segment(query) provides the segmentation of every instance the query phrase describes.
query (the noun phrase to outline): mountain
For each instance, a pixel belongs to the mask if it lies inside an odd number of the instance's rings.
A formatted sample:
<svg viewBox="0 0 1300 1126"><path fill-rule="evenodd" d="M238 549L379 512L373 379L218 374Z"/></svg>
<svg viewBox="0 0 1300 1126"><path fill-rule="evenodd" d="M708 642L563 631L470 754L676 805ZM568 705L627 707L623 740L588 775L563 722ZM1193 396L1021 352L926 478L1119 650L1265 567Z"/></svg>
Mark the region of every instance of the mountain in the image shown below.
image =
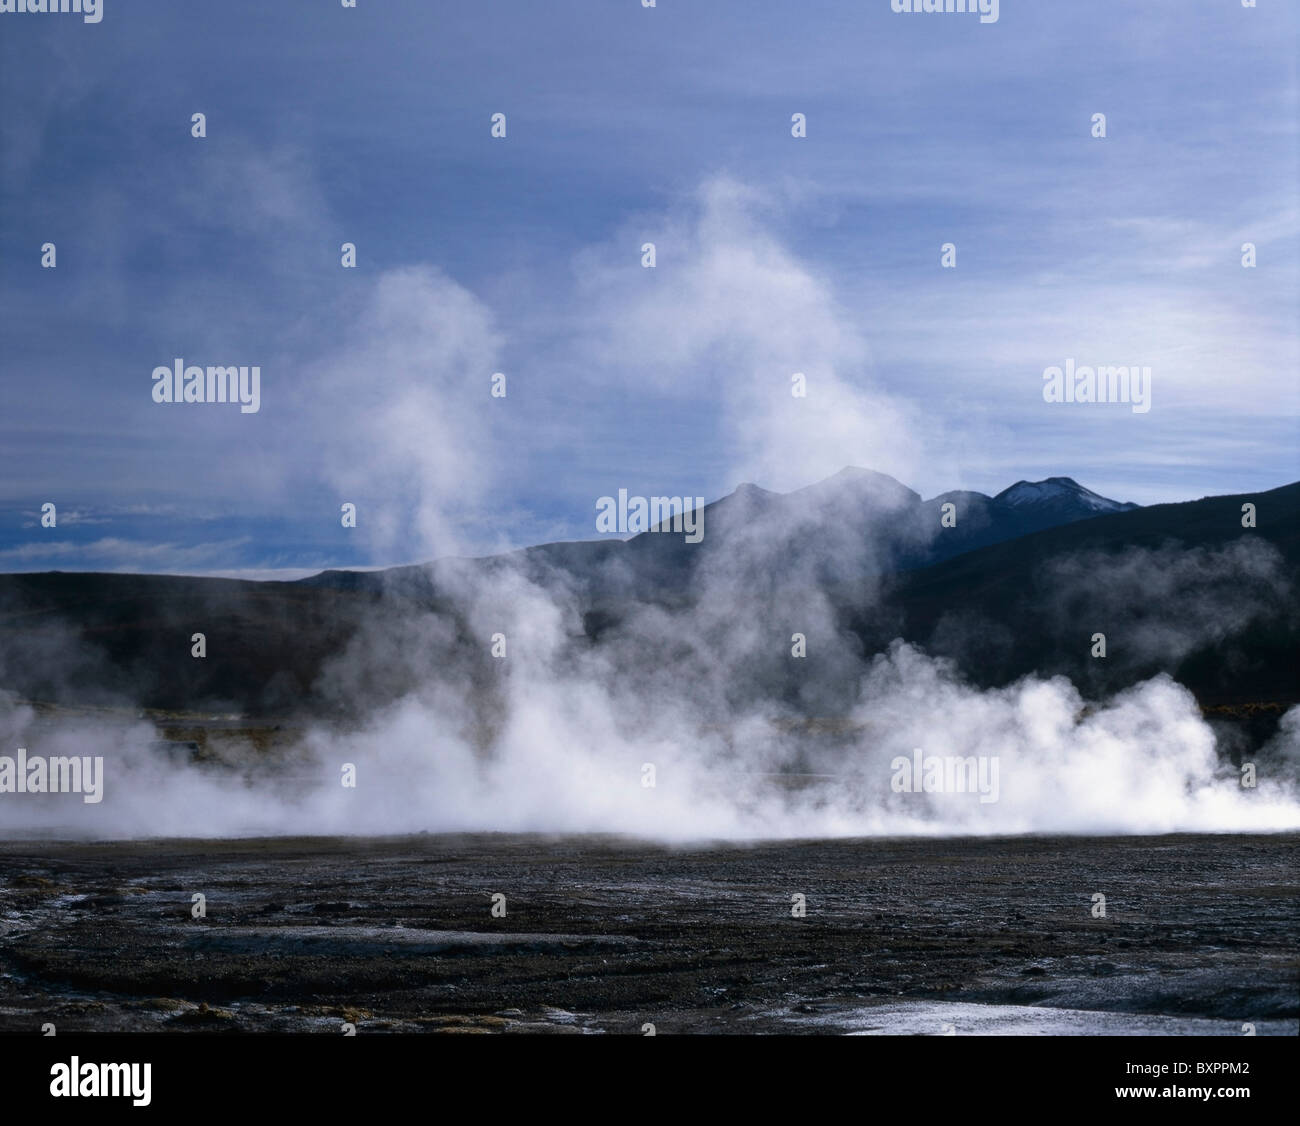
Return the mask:
<svg viewBox="0 0 1300 1126"><path fill-rule="evenodd" d="M1228 706L1263 700L1300 704L1300 680L1296 672L1300 644L1300 482L1265 492L1143 507L1127 505L1093 519L1077 520L973 551L900 577L890 598L905 614L901 633L936 654L952 657L974 682L986 686L1008 682L1026 674L1065 675L1082 688L1101 695L1164 671L1193 690L1201 700ZM1106 633L1109 649L1105 660L1091 657L1092 633ZM1243 528L1243 504L1255 505L1257 528ZM867 628L863 645L888 642Z"/></svg>
<svg viewBox="0 0 1300 1126"><path fill-rule="evenodd" d="M828 479L783 495L749 483L703 507L703 540L690 544L684 531L649 530L627 538L550 543L480 560L447 560L378 572L329 571L297 581L304 585L432 597L440 590L459 586L467 570L489 573L502 567L519 568L531 581L546 584L561 576L588 597L604 599L684 594L711 575L729 578L748 561L756 572L747 578L760 587L783 588L913 570L983 547L1055 526L1138 507L1101 497L1064 476L1033 483L1022 481L994 497L975 492L949 492L927 501L892 477L859 467L848 467ZM944 504L954 504L955 527L944 524Z"/></svg>
<svg viewBox="0 0 1300 1126"><path fill-rule="evenodd" d="M490 689L495 669L483 650L500 600L511 596L521 574L554 592L550 608L578 653L614 642L651 669L671 656L672 639L695 634L734 667L736 692L780 697L788 688L727 646L736 625L779 639L814 624L853 641L860 662L901 638L954 661L961 674L983 686L1003 685L1029 673L1067 675L1087 694L1102 695L1163 671L1191 687L1205 706L1283 705L1300 701L1294 670L1300 639L1295 591L1300 583L1300 483L1262 493L1142 507L1101 498L1066 477L1019 483L994 497L957 491L927 500L885 475L854 469L786 495L747 485L705 507L704 541L687 545L681 531L543 545L503 556L454 560L377 572L327 572L299 582L258 582L174 576L56 573L0 576L0 688L30 699L88 704L123 700L151 708L317 716L386 702L444 675ZM792 697L791 705L825 715L861 670L854 662L823 672L828 691L818 700ZM1104 632L1111 648L1104 662L1090 657L1091 637ZM206 633L207 658L189 657L194 632ZM1257 505L1258 528L1242 528L1242 504ZM648 608L659 616L654 635L641 635ZM957 526L943 527L944 504L952 504ZM340 669L361 692L340 692Z"/></svg>
<svg viewBox="0 0 1300 1126"><path fill-rule="evenodd" d="M683 595L702 582L742 579L760 589L786 589L814 583L825 584L916 569L983 547L1054 526L1138 507L1102 498L1065 477L1017 485L993 498L974 492L949 492L928 501L890 476L851 466L830 478L783 495L748 483L702 508L703 540L690 544L684 532L654 529L623 540L608 539L545 544L503 557L477 561L481 567L520 566L531 580L545 584L559 574L588 597L601 598ZM409 592L422 589L430 594L441 586L439 577L462 573L464 563L405 569L401 576L386 572L365 580L341 571L298 581L310 584L361 584L371 590L392 589L395 581ZM944 504L954 504L955 527L944 523Z"/></svg>
<svg viewBox="0 0 1300 1126"><path fill-rule="evenodd" d="M1091 516L1130 510L1139 506L1131 502L1117 502L1101 496L1085 488L1069 477L1051 477L1039 482L1019 481L993 498L996 503L1022 511L1039 511L1052 514L1053 518L1060 515L1071 515L1073 519L1083 519Z"/></svg>

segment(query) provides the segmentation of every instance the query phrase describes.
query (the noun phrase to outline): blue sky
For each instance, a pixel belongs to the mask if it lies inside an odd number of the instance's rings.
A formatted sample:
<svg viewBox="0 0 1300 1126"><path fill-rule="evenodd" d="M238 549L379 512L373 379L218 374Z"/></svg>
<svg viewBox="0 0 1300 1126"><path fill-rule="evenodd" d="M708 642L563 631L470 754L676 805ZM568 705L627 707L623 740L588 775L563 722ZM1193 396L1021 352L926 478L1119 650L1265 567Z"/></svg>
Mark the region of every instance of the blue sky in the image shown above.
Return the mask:
<svg viewBox="0 0 1300 1126"><path fill-rule="evenodd" d="M963 14L896 14L887 0L788 3L488 2L473 4L311 0L203 5L107 0L100 24L61 14L0 14L0 571L89 569L262 574L401 562L594 535L595 500L618 492L718 497L745 480L787 491L856 464L891 474L927 496L959 486L994 493L1018 479L1067 474L1106 496L1146 503L1272 488L1296 479L1300 356L1300 9L1277 0L1002 2L996 24ZM261 409L153 402L151 372L174 361L261 366ZM1042 371L1065 362L1151 367L1152 409L1043 402ZM340 527L342 502L358 504L358 528ZM342 242L357 244L358 268L340 267ZM58 527L39 527L45 501L58 504ZM807 374L807 399L789 395L793 372ZM492 373L507 374L506 398L489 396ZM641 268L642 243L656 243L656 268ZM1242 243L1256 244L1258 266L1242 269ZM206 113L207 137L191 137L192 113ZM807 137L791 137L791 114L806 114ZM57 267L41 268L43 243L57 245ZM939 266L945 242L957 246L956 269ZM1092 114L1106 113L1107 137L1091 137ZM489 135L496 112L507 114L506 138Z"/></svg>

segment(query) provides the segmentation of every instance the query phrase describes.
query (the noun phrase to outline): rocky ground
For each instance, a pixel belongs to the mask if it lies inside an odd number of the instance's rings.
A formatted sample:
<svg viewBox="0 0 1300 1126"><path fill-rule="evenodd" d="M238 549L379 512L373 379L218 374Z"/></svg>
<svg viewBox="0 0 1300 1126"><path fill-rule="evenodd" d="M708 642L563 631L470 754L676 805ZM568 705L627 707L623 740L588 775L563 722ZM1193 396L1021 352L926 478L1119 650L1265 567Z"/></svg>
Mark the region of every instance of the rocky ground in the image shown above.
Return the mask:
<svg viewBox="0 0 1300 1126"><path fill-rule="evenodd" d="M1300 1017L1300 837L1293 835L807 841L677 848L601 836L424 835L384 839L282 839L97 843L0 842L0 1031L31 1031L48 1022L62 1032L123 1030L208 1031L457 1031L642 1033L650 1023L656 1032L1195 1032L1296 1034ZM1105 895L1105 918L1092 914L1096 893ZM194 895L204 896L205 917L194 917ZM794 916L795 896L805 896L806 916ZM504 896L504 916L492 914L497 894Z"/></svg>

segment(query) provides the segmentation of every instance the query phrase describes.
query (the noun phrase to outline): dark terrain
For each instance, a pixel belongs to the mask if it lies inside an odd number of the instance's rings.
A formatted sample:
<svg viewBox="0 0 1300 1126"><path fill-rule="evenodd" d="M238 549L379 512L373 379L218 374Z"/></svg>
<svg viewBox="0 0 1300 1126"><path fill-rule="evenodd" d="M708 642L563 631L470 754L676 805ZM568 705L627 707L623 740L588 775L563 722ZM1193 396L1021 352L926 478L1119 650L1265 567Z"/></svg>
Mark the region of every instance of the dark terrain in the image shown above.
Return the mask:
<svg viewBox="0 0 1300 1126"><path fill-rule="evenodd" d="M1076 485L1049 508L956 492L924 502L889 477L848 471L808 489L779 496L749 485L706 507L706 536L697 546L670 532L535 547L509 555L368 572L330 571L296 582L257 582L182 576L76 573L0 575L0 687L27 701L231 714L262 720L348 719L357 704L336 692L339 682L364 683L367 705L379 707L440 678L461 683L486 718L498 707L493 688L499 672L484 642L496 628L495 608L522 577L552 593L572 654L639 646L646 608L672 616L692 636L708 621L761 623L760 645L734 661L733 702L770 698L806 717L842 714L850 705L863 663L900 638L953 661L964 677L986 689L1029 675L1066 675L1089 699L1102 699L1162 672L1189 688L1224 735L1224 750L1262 746L1286 709L1300 702L1294 655L1300 650L1300 483L1254 494L1134 508L1092 514L1077 498L1093 496ZM790 676L789 639L825 600L831 618L798 679ZM958 527L940 530L938 505L947 498L958 507ZM1098 630L1109 639L1106 660L1093 659L1090 638ZM190 659L191 635L206 633L207 659ZM1258 527L1242 529L1241 505L1257 505ZM825 660L830 651L853 655L852 665ZM723 586L708 579L714 566L725 566Z"/></svg>
<svg viewBox="0 0 1300 1126"><path fill-rule="evenodd" d="M319 1031L376 1031L717 1032L966 1032L1296 1034L1300 1029L1300 836L1038 837L778 842L681 848L599 836L438 835L410 837L107 842L0 841L0 1030ZM847 749L866 736L847 722L871 659L901 638L951 662L955 677L985 690L1031 675L1069 677L1088 707L1161 673L1193 692L1227 763L1258 756L1261 775L1287 777L1292 753L1275 738L1283 714L1300 701L1295 655L1300 649L1300 486L1140 509L1097 497L1067 478L1018 485L994 498L955 492L926 502L888 477L853 471L784 497L748 485L706 508L706 539L694 546L673 532L531 548L508 556L263 583L175 576L55 573L0 576L0 710L20 700L27 746L53 746L65 720L106 737L144 716L155 724L151 755L203 771L248 770L277 785L293 781L296 744L310 723L349 732L388 703L448 685L465 704L464 735L488 756L512 697L509 665L490 656L487 641L523 579L544 591L557 623L556 668L595 668L628 698L644 696L654 674L673 669L691 723L704 728L759 713L811 754ZM791 636L808 629L809 656L791 663ZM940 503L957 505L958 528L938 530ZM193 631L207 636L205 659L190 659ZM1258 506L1258 527L1242 529L1244 502ZM529 672L526 634L510 660ZM1090 653L1094 632L1107 636L1105 660ZM193 894L206 895L206 918L191 918ZM793 895L807 896L807 917L791 917ZM493 893L506 895L506 917L491 916ZM1106 896L1106 918L1092 917L1093 894ZM790 758L791 785L810 768Z"/></svg>
<svg viewBox="0 0 1300 1126"><path fill-rule="evenodd" d="M1297 929L1300 838L1294 835L823 841L678 848L600 837L422 835L411 838L0 844L0 1031L33 1032L49 1021L61 1032L123 1030L196 1031L359 1031L641 1032L647 1021L661 1034L680 1032L1169 1032L1295 1034L1300 1011ZM191 895L206 895L207 918L191 918ZM794 894L807 896L807 917L790 916ZM1106 918L1090 914L1096 891L1107 896ZM507 896L505 918L490 915L496 892Z"/></svg>

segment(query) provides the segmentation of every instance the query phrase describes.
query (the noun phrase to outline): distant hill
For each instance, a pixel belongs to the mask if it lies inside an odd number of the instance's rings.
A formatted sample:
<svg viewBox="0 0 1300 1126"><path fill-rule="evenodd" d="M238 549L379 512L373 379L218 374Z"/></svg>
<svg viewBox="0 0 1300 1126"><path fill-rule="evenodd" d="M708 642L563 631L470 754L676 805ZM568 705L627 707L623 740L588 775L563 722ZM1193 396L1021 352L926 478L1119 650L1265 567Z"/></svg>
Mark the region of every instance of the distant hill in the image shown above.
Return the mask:
<svg viewBox="0 0 1300 1126"><path fill-rule="evenodd" d="M1145 507L1104 499L1065 477L1016 484L994 497L960 491L926 500L885 475L852 468L809 488L779 495L748 484L704 508L704 542L688 545L680 532L649 532L630 538L541 545L511 555L370 572L329 571L294 583L166 576L58 573L0 576L0 687L29 699L272 715L323 714L359 706L335 690L339 667L365 686L366 705L378 705L439 676L490 691L493 669L483 652L491 629L482 609L520 573L553 592L563 627L580 649L626 642L649 663L660 658L633 635L647 606L689 623L747 623L780 654L779 638L814 622L867 659L900 637L953 660L967 679L989 687L1030 673L1067 675L1086 693L1099 697L1163 670L1189 686L1208 709L1264 705L1268 717L1300 699L1295 672L1300 641L1295 592L1300 576L1300 483L1262 493ZM810 714L827 714L860 673L860 665L807 666L818 691L788 682L788 665L769 658L720 653L736 663L737 691L781 696ZM206 635L208 657L190 658L190 637ZM1241 505L1256 504L1258 527L1242 528ZM1106 659L1091 657L1093 634L1106 635ZM956 527L941 526L945 503L954 505Z"/></svg>
<svg viewBox="0 0 1300 1126"><path fill-rule="evenodd" d="M1033 483L1021 481L993 498L976 492L950 492L927 501L888 475L850 466L822 482L782 495L746 482L729 495L703 507L704 540L689 544L684 533L646 531L625 540L609 539L545 544L500 557L475 561L486 573L501 565L518 566L534 581L547 582L559 571L590 597L644 597L648 594L684 594L706 573L729 570L723 560L754 557L763 563L762 583L780 586L831 582L914 569L1036 531L1139 506L1103 498L1064 476ZM468 561L447 562L375 572L327 571L299 583L341 589L433 594L441 576L461 575ZM942 509L949 502L956 507L957 527L942 527Z"/></svg>
<svg viewBox="0 0 1300 1126"><path fill-rule="evenodd" d="M1124 510L1054 527L956 556L902 578L892 597L905 610L904 634L938 653L952 655L978 684L1001 683L1028 672L1061 673L1094 692L1113 691L1137 679L1165 670L1208 702L1233 703L1264 699L1300 703L1300 602L1295 598L1300 577L1300 483L1265 492ZM951 625L962 618L981 618L992 626L988 633L963 639ZM1101 661L1088 656L1093 632L1107 634L1108 657ZM1257 528L1242 528L1242 505L1256 505Z"/></svg>

